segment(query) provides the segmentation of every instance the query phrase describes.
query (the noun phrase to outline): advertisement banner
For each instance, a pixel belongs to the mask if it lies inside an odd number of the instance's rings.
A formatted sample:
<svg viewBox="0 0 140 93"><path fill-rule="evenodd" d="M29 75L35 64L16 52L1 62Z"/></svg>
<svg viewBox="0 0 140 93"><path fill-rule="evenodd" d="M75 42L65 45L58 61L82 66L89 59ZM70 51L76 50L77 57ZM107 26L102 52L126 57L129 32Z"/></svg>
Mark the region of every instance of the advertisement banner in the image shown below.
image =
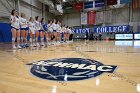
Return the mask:
<svg viewBox="0 0 140 93"><path fill-rule="evenodd" d="M74 9L77 10L82 10L83 8L83 2L79 2L79 3L74 4Z"/></svg>
<svg viewBox="0 0 140 93"><path fill-rule="evenodd" d="M133 34L116 34L115 37L116 41L117 39L120 40L129 40L133 39Z"/></svg>
<svg viewBox="0 0 140 93"><path fill-rule="evenodd" d="M118 26L110 26L98 27L99 26L94 27L94 32L97 33L103 33L106 32L104 33L109 32L116 32L114 33L119 32L129 32L130 28L130 26L128 25L122 25Z"/></svg>
<svg viewBox="0 0 140 93"><path fill-rule="evenodd" d="M96 24L103 23L104 21L104 17L103 12L96 12Z"/></svg>
<svg viewBox="0 0 140 93"><path fill-rule="evenodd" d="M74 31L74 33L89 33L90 32L90 28L76 28L72 31Z"/></svg>
<svg viewBox="0 0 140 93"><path fill-rule="evenodd" d="M81 23L82 25L87 24L87 18L88 20L87 16L87 13L85 12L81 12Z"/></svg>
<svg viewBox="0 0 140 93"><path fill-rule="evenodd" d="M88 24L92 25L95 24L96 12L94 11L88 11Z"/></svg>

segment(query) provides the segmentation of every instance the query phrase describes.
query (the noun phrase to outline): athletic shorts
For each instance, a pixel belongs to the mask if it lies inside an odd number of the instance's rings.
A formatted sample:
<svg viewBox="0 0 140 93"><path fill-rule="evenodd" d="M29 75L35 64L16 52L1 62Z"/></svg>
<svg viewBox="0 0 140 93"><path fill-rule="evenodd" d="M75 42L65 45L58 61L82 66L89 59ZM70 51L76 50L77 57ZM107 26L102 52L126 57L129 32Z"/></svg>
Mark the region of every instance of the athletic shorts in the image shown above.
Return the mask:
<svg viewBox="0 0 140 93"><path fill-rule="evenodd" d="M16 28L11 26L11 29L13 29L20 30Z"/></svg>
<svg viewBox="0 0 140 93"><path fill-rule="evenodd" d="M27 27L26 30L29 30L29 27Z"/></svg>
<svg viewBox="0 0 140 93"><path fill-rule="evenodd" d="M20 28L20 30L24 30L28 31L30 29L28 28Z"/></svg>
<svg viewBox="0 0 140 93"><path fill-rule="evenodd" d="M43 30L39 30L39 32L43 32Z"/></svg>
<svg viewBox="0 0 140 93"><path fill-rule="evenodd" d="M55 30L53 30L53 32L58 32Z"/></svg>

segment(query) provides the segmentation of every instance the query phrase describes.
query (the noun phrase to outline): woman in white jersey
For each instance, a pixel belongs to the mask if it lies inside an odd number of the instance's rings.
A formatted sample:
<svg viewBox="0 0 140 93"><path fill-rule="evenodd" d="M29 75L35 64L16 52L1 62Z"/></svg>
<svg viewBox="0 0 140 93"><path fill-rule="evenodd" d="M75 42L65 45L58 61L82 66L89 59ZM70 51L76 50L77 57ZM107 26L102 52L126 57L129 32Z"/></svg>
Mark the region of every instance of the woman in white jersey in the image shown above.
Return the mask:
<svg viewBox="0 0 140 93"><path fill-rule="evenodd" d="M68 34L67 36L68 32L68 26L65 26L64 35L64 41L67 42L67 38Z"/></svg>
<svg viewBox="0 0 140 93"><path fill-rule="evenodd" d="M35 43L35 26L34 19L31 17L30 16L29 22L28 26L29 25L30 38L30 46L36 46Z"/></svg>
<svg viewBox="0 0 140 93"><path fill-rule="evenodd" d="M48 26L47 24L48 30L48 45L52 44L51 43L51 36L53 35L52 32L53 34L52 22L51 20L48 20Z"/></svg>
<svg viewBox="0 0 140 93"><path fill-rule="evenodd" d="M68 27L69 28L67 25L65 33L66 37L66 43L68 41L69 33Z"/></svg>
<svg viewBox="0 0 140 93"><path fill-rule="evenodd" d="M35 20L35 25L36 37L36 44L39 48L40 46L40 44L38 42L38 38L41 31L40 32L41 28L41 23L40 22L41 20L39 16L36 16L35 18L36 22Z"/></svg>
<svg viewBox="0 0 140 93"><path fill-rule="evenodd" d="M57 41L60 42L61 40L61 33L60 35L61 31L61 24L58 20L56 26L57 24Z"/></svg>
<svg viewBox="0 0 140 93"><path fill-rule="evenodd" d="M20 27L21 33L21 37L22 47L26 48L24 47L27 46L27 37L28 33L27 26L28 28L27 24L27 21L25 17L25 14L23 13L21 13L20 23L21 29Z"/></svg>
<svg viewBox="0 0 140 93"><path fill-rule="evenodd" d="M70 37L69 35L69 40L72 41L73 39L73 34L72 27L69 27L70 30L69 31Z"/></svg>
<svg viewBox="0 0 140 93"><path fill-rule="evenodd" d="M70 40L70 36L72 32L71 33L71 28L69 26L67 30L68 30L68 35L67 40L69 41Z"/></svg>
<svg viewBox="0 0 140 93"><path fill-rule="evenodd" d="M41 20L42 32L42 37L43 35L42 39L43 37L42 44L42 45L46 47L48 44L48 30L46 22L45 23L45 18L42 18ZM44 40L44 38L46 38L46 43ZM43 43L45 42L45 44Z"/></svg>
<svg viewBox="0 0 140 93"><path fill-rule="evenodd" d="M56 20L54 18L52 25L53 30L53 34L55 38L54 38L57 43L57 27Z"/></svg>
<svg viewBox="0 0 140 93"><path fill-rule="evenodd" d="M11 15L10 22L11 20L11 25L12 39L12 47L15 49L16 48L15 41L17 37L17 48L21 48L20 45L20 29L19 31L20 28L18 15L17 11L14 9L13 11L12 9Z"/></svg>
<svg viewBox="0 0 140 93"><path fill-rule="evenodd" d="M66 29L65 25L63 25L61 31L62 35L62 39L64 43L66 39L66 33L65 35Z"/></svg>

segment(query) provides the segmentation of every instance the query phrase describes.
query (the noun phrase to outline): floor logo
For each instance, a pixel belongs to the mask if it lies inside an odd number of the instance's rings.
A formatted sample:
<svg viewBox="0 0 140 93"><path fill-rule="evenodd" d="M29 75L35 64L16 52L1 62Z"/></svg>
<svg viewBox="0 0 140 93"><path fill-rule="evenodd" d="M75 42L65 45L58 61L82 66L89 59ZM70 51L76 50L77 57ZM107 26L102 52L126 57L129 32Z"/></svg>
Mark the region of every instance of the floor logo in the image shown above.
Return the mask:
<svg viewBox="0 0 140 93"><path fill-rule="evenodd" d="M44 79L60 81L72 81L88 79L94 77L98 76L105 72L112 73L113 73L117 66L109 65L105 65L97 61L88 59L78 58L59 58L61 59L44 60L38 61L27 65L31 65L31 67L30 72L34 75L40 78Z"/></svg>

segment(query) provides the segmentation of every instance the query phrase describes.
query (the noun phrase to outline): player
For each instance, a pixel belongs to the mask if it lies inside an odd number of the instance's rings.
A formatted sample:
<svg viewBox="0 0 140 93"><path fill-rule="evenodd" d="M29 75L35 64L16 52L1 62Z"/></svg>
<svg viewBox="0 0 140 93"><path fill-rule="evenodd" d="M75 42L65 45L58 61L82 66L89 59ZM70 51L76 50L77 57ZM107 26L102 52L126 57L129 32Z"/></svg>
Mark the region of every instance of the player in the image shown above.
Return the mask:
<svg viewBox="0 0 140 93"><path fill-rule="evenodd" d="M56 41L54 42L57 42L57 27L56 20L54 19L52 24L53 32L53 36L56 38L52 39Z"/></svg>
<svg viewBox="0 0 140 93"><path fill-rule="evenodd" d="M48 45L48 30L46 22L45 24L45 19L43 18L42 17L41 22L42 27L43 31L42 34L44 35L43 40L45 36L46 38L46 42L47 40L46 45Z"/></svg>
<svg viewBox="0 0 140 93"><path fill-rule="evenodd" d="M28 31L27 26L28 28L27 23L27 21L25 17L26 17L24 13L21 13L20 22L21 29L20 27L21 33L21 39L22 47L24 48L28 46L27 41Z"/></svg>
<svg viewBox="0 0 140 93"><path fill-rule="evenodd" d="M11 25L12 39L12 45L13 49L19 48L20 49L21 49L20 44L20 29L19 31L20 27L19 23L20 25L19 20L19 19L17 11L15 9L11 11L11 19L10 17ZM15 41L17 37L17 46L16 48Z"/></svg>
<svg viewBox="0 0 140 93"><path fill-rule="evenodd" d="M37 16L35 18L36 22L35 20L35 33L36 31L35 35L36 33L36 38L35 39L37 47L40 47L40 45L38 41L39 33L40 35L41 29L40 18L41 17Z"/></svg>
<svg viewBox="0 0 140 93"><path fill-rule="evenodd" d="M73 42L73 28L72 27L68 28L70 29L69 34L70 32L69 40Z"/></svg>
<svg viewBox="0 0 140 93"><path fill-rule="evenodd" d="M48 26L48 45L51 45L51 36L53 35L53 31L52 22L50 19L48 22L47 28Z"/></svg>
<svg viewBox="0 0 140 93"><path fill-rule="evenodd" d="M57 38L56 36L57 40L57 43L60 43L61 39L61 33L60 35L61 28L61 24L58 20L56 26L57 24Z"/></svg>
<svg viewBox="0 0 140 93"><path fill-rule="evenodd" d="M65 42L68 42L69 38L69 26L67 26L65 32Z"/></svg>
<svg viewBox="0 0 140 93"><path fill-rule="evenodd" d="M35 26L34 19L31 17L30 16L29 22L28 26L29 25L30 38L30 44L31 48L33 45L35 47L36 46L35 39Z"/></svg>

